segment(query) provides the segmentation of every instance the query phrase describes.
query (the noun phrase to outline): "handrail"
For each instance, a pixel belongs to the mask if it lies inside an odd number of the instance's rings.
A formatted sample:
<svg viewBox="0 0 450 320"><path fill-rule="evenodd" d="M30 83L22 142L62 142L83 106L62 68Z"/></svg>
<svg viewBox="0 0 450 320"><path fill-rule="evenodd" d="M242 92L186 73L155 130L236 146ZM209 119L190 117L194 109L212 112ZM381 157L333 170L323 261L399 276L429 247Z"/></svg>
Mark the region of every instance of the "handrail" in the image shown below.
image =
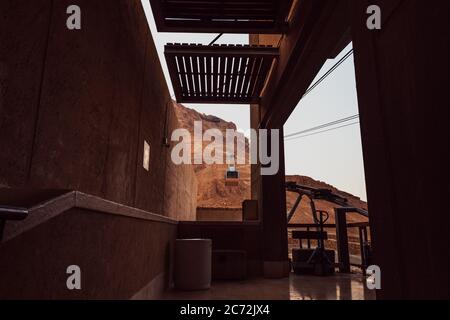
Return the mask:
<svg viewBox="0 0 450 320"><path fill-rule="evenodd" d="M0 243L3 238L4 231L6 223L6 221L10 220L14 220L16 221L25 219L28 215L30 211L26 208L17 207L2 205L0 205Z"/></svg>
<svg viewBox="0 0 450 320"><path fill-rule="evenodd" d="M0 219L3 220L21 220L26 218L29 213L29 212L28 208L10 206L2 205L0 205Z"/></svg>
<svg viewBox="0 0 450 320"><path fill-rule="evenodd" d="M288 228L317 228L317 224L313 223L309 224L305 224L291 223L293 224L288 224ZM337 226L334 224L323 224L323 227L326 228L334 228Z"/></svg>
<svg viewBox="0 0 450 320"><path fill-rule="evenodd" d="M317 224L312 224L304 223L306 224L298 223L291 223L293 224L288 224L288 228L292 228L290 229L297 228L317 228ZM353 223L349 223L347 224L347 228L352 228L369 227L371 223L367 222L355 222ZM324 224L323 227L326 228L331 229L336 228L336 224Z"/></svg>

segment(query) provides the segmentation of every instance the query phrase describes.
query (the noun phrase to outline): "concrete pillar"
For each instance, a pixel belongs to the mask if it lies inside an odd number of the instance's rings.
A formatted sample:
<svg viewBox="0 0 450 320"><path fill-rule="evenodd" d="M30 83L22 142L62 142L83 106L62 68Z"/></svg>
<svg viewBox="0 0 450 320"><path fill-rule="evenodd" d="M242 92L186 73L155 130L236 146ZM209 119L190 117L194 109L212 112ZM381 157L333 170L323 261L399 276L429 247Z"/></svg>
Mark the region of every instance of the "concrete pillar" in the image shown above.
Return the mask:
<svg viewBox="0 0 450 320"><path fill-rule="evenodd" d="M284 147L283 131L281 128L280 135L279 161L280 165L278 173L272 176L261 176L261 164L252 165L251 174L251 189L252 199L257 199L259 215L262 224L263 260L263 266L264 276L268 278L279 278L288 276L290 271L288 258L287 219L285 182ZM280 35L250 35L250 44L271 45L276 46L280 40ZM251 105L251 128L255 129L259 129L261 125L261 110L259 105Z"/></svg>
<svg viewBox="0 0 450 320"><path fill-rule="evenodd" d="M392 299L449 298L449 275L450 265L448 208L445 208L445 201L448 197L448 96L449 58L450 54L448 16L450 3L446 1L429 2L380 0L375 2L380 6L383 18L381 30L369 30L366 25L368 1L352 0L350 11L359 106L373 249L373 262L381 267L381 289L377 293L378 299Z"/></svg>
<svg viewBox="0 0 450 320"><path fill-rule="evenodd" d="M263 246L263 263L264 276L268 278L279 278L289 276L288 246L287 233L287 215L286 202L285 179L284 148L283 129L280 130L279 169L278 174L272 175L261 175L261 185L259 201L260 214L262 222Z"/></svg>

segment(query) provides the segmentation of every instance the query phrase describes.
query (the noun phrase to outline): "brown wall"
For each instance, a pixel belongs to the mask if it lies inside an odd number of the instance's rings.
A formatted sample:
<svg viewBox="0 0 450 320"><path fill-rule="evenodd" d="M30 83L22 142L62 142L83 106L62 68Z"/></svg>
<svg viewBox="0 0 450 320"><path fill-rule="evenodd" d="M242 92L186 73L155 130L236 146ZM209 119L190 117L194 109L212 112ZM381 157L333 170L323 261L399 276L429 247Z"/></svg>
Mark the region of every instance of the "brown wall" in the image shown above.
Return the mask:
<svg viewBox="0 0 450 320"><path fill-rule="evenodd" d="M172 167L168 158L170 149L163 146L164 137L169 131L165 126L167 113L173 113L170 96L140 0L80 0L75 3L82 9L82 30L70 31L66 28L66 8L74 2L66 0L2 0L0 7L0 184L13 189L25 187L35 189L72 189L158 214L187 220L195 218L196 180L191 167ZM169 246L176 237L176 224L151 221L79 209L71 209L0 245L0 298L151 298L166 281L161 275L169 275ZM82 272L82 291L69 291L66 287L66 267L73 264L80 265ZM142 167L144 139L151 145L149 172ZM11 204L9 197L4 205Z"/></svg>
<svg viewBox="0 0 450 320"><path fill-rule="evenodd" d="M242 221L243 219L242 208L205 208L197 207L197 221Z"/></svg>
<svg viewBox="0 0 450 320"><path fill-rule="evenodd" d="M377 297L383 299L448 299L450 278L449 241L449 211L443 207L441 199L448 199L448 77L450 49L450 39L447 14L450 9L450 1L436 1L431 5L424 1L379 0L374 2L381 6L383 21L381 31L369 31L366 26L366 3L356 0L351 2L353 47L355 51L355 65L366 177L374 254L374 264L380 265L382 278L382 289L377 292Z"/></svg>
<svg viewBox="0 0 450 320"><path fill-rule="evenodd" d="M66 8L73 3L68 0L35 0L31 6L29 0L2 0L0 5L0 98L0 184L15 188L22 187L75 189L107 199L164 215L164 191L187 189L183 186L165 187L165 175L168 149L163 146L165 116L170 97L153 41L139 0L81 0L76 2L82 9L82 30L71 31L66 28ZM144 171L142 164L144 139L151 144L150 172ZM174 180L191 179L188 170L176 170ZM184 195L185 206L191 207L188 195ZM176 216L180 210L170 210L170 216Z"/></svg>
<svg viewBox="0 0 450 320"><path fill-rule="evenodd" d="M61 214L5 243L0 243L0 299L128 299L133 297L139 292L138 298L155 298L152 292L156 293L169 284L169 274L173 241L176 237L177 225L173 223L153 221L120 215L112 215L89 210L75 208ZM66 267L77 264L81 270L81 290L68 290L66 284L68 276Z"/></svg>

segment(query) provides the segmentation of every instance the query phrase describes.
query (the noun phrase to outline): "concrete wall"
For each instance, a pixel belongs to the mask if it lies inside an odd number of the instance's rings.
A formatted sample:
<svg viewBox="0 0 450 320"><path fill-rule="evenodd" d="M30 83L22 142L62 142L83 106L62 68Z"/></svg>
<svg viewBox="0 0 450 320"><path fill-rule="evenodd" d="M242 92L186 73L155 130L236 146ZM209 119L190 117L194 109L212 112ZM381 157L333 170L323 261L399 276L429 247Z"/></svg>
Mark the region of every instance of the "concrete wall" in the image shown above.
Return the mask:
<svg viewBox="0 0 450 320"><path fill-rule="evenodd" d="M165 214L164 207L165 191L183 193L187 186L167 186L165 177L168 150L163 144L166 110L171 100L140 0L77 0L82 12L82 30L69 31L66 26L66 8L74 2L67 0L35 0L32 4L26 0L2 0L0 6L0 106L0 184L13 188L25 187L74 189L156 213ZM142 166L144 139L151 145L150 171L146 171ZM191 180L191 173L186 169L171 173L170 185L181 179ZM169 211L174 218L179 213L185 219L187 213L179 209ZM183 206L192 208L189 195L184 194Z"/></svg>

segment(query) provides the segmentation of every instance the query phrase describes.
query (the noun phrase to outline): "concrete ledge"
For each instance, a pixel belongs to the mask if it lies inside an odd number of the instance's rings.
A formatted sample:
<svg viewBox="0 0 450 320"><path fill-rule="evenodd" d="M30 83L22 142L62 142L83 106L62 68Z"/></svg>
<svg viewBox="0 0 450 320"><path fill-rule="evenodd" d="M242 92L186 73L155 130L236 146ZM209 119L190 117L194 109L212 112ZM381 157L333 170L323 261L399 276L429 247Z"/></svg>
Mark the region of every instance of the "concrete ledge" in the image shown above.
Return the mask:
<svg viewBox="0 0 450 320"><path fill-rule="evenodd" d="M260 226L260 221L179 221L180 224L187 225L208 226L227 226L231 227L252 226Z"/></svg>
<svg viewBox="0 0 450 320"><path fill-rule="evenodd" d="M139 209L117 203L94 196L85 194L77 191L69 191L66 193L58 196L35 205L29 208L23 208L29 211L25 219L18 221L6 221L3 238L1 242L6 242L50 219L60 214L73 208L78 208L90 210L102 213L123 216L138 219L163 223L173 224L177 224L179 221L170 218ZM11 188L7 191L11 192ZM5 202L3 205L7 205Z"/></svg>

